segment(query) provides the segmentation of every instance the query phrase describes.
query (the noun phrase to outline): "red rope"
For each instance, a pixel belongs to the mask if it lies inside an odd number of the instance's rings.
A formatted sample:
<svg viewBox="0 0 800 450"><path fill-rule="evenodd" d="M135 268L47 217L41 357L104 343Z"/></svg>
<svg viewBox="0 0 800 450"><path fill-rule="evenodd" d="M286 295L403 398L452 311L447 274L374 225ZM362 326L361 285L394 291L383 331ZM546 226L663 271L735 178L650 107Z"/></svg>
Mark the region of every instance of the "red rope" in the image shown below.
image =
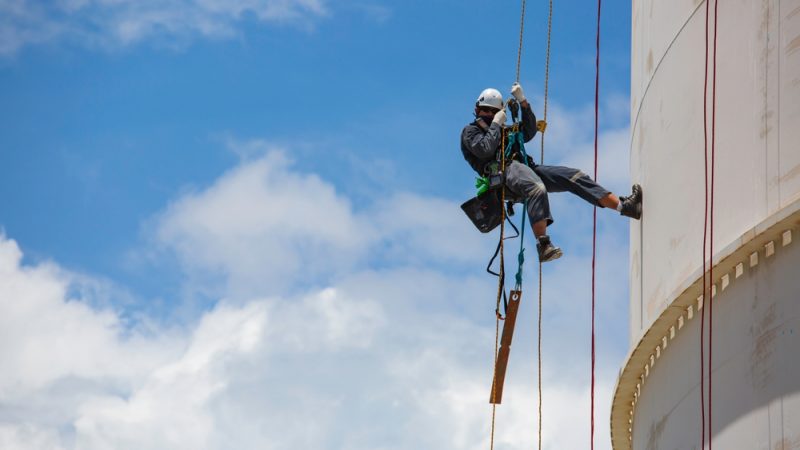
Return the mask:
<svg viewBox="0 0 800 450"><path fill-rule="evenodd" d="M591 413L590 448L594 450L594 438L595 422L594 418L595 402L595 373L596 351L595 322L595 309L596 303L595 299L596 261L597 212L597 208L595 205L593 213L592 279L591 331ZM600 64L600 34L601 4L602 0L598 0L597 13L596 56L595 99L595 119L594 142L594 179L597 180L598 176L598 140L599 118L599 86Z"/></svg>
<svg viewBox="0 0 800 450"><path fill-rule="evenodd" d="M715 197L714 193L715 181L715 138L716 104L717 34L718 0L715 0L714 11L713 63L712 88L712 109L711 132L711 174L710 197L710 234L709 251L711 260L709 266L709 279L713 290L714 221L714 201ZM712 427L712 383L713 379L712 375L713 333L713 296L709 294L709 350L708 373L709 378L708 399L708 425L709 433L708 437L709 445L709 450L712 449L713 428Z"/></svg>
<svg viewBox="0 0 800 450"><path fill-rule="evenodd" d="M703 251L703 292L704 304L708 305L709 313L708 354L708 449L712 449L713 428L712 423L712 399L713 325L713 253L715 162L716 87L717 26L718 10L718 0L714 6L712 80L711 147L710 154L711 163L710 170L710 186L709 182L709 173L708 116L708 68L710 0L706 0L706 25L705 38L706 44L705 59L704 100L704 146L705 150L704 181L705 199L704 216ZM706 423L705 416L705 393L704 378L706 374L705 367L704 347L705 337L705 307L701 315L701 342L700 346L701 366L701 420L702 424L701 439L701 449L705 444ZM706 278L706 263L708 259L708 278ZM705 249L708 248L708 257Z"/></svg>
<svg viewBox="0 0 800 450"><path fill-rule="evenodd" d="M707 282L706 278L707 270L706 266L707 256L708 208L708 136L707 115L708 81L708 46L709 12L710 0L706 0L705 33L705 44L704 87L703 114L704 156L704 209L703 254L703 289L702 293L705 304L707 297ZM701 427L701 450L705 447L705 432L706 428L705 413L705 356L704 352L705 342L705 314L706 308L704 307L701 312L700 333L700 373Z"/></svg>

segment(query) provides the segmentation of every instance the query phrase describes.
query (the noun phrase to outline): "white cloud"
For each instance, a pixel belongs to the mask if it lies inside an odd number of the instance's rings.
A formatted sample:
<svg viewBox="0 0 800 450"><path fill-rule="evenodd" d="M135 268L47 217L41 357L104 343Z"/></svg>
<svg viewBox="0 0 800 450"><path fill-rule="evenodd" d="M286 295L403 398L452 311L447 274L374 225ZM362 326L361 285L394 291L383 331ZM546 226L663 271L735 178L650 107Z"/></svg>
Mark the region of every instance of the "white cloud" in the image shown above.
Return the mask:
<svg viewBox="0 0 800 450"><path fill-rule="evenodd" d="M154 361L165 356L160 353L170 350L166 341L163 351L145 346L136 338L124 339L119 335L124 331L119 317L111 310L95 310L79 298L72 298L69 294L82 278L63 272L53 264L44 264L34 267L20 267L21 253L16 244L0 235L0 291L2 295L2 313L0 317L0 364L4 369L0 374L0 392L7 399L22 397L29 392L39 390L60 379L83 376L88 374L120 378L124 382L129 382L150 369ZM121 362L116 355L126 350L131 352L130 356Z"/></svg>
<svg viewBox="0 0 800 450"><path fill-rule="evenodd" d="M111 47L130 45L149 38L166 38L170 45L180 44L197 36L213 38L224 38L236 35L239 22L250 16L263 23L291 23L297 25L307 23L308 19L318 18L327 15L325 0L65 0L50 2L40 2L33 0L0 0L0 55L14 53L24 46L60 40L76 40L92 46Z"/></svg>
<svg viewBox="0 0 800 450"><path fill-rule="evenodd" d="M6 450L62 450L65 448L60 444L57 432L53 429L42 429L28 424L23 425L0 425L0 447Z"/></svg>
<svg viewBox="0 0 800 450"><path fill-rule="evenodd" d="M68 355L83 355L68 362L81 370L48 370L39 365L28 370L51 373L21 392L0 394L0 442L8 448L121 449L330 448L375 449L447 448L460 449L486 448L491 410L487 403L493 344L492 288L485 278L455 279L424 270L401 269L388 271L356 273L332 287L300 296L253 300L239 304L221 302L183 335L165 341L163 330L144 336L133 330L122 337L116 312L89 309L86 299L67 299L64 290L53 289L48 303L37 306L39 313L26 318L27 331L17 330L14 339L5 339L45 360L56 358L70 345ZM532 352L524 333L518 333L506 389L505 404L499 407L497 442L510 449L529 448L534 439L535 403ZM560 448L566 442L585 443L585 438L564 431L576 429L574 405L586 402L586 382L558 375L545 380L546 448ZM2 240L1 277L5 286L22 286L13 299L28 305L42 288L69 282L69 276L53 266L22 266L14 241ZM65 344L29 347L40 340L48 312L61 317L63 328L53 332ZM79 340L81 328L107 330L93 335L90 342ZM0 308L3 318L17 307L5 296ZM143 361L142 370L130 370L130 358ZM531 328L531 320L521 317L518 329ZM70 316L68 308L81 308L84 316ZM607 400L598 403L601 418L607 408ZM549 364L555 364L554 352L547 351ZM16 367L16 361L4 361L4 367Z"/></svg>
<svg viewBox="0 0 800 450"><path fill-rule="evenodd" d="M356 258L364 253L374 238L371 228L362 226L348 200L338 195L333 187L312 174L302 174L295 171L283 152L273 152L262 158L238 166L224 175L212 186L199 192L187 194L172 203L156 223L155 242L176 254L194 283L208 286L209 274L222 275L225 293L239 298L256 293L279 293L298 283L348 271Z"/></svg>
<svg viewBox="0 0 800 450"><path fill-rule="evenodd" d="M0 374L0 447L15 449L299 449L416 449L420 448L483 449L488 445L491 413L488 403L494 342L494 279L483 274L483 265L496 242L474 230L453 201L406 192L384 193L376 204L355 205L332 185L262 142L240 143L242 162L207 187L184 193L147 224L155 259L174 254L186 276L187 289L208 290L223 299L192 323L172 329L123 321L121 312L97 296L115 296L116 288L63 270L53 263L25 265L16 243L0 236L0 366L9 369ZM559 229L575 231L563 260L545 267L544 394L544 449L585 448L588 441L588 298L587 221L591 208L559 207ZM529 449L536 443L535 256L529 253L523 297L503 403L498 409L496 448ZM601 220L600 249L606 259L600 269L599 328L625 323L625 272L624 223L608 216ZM600 348L596 443L599 449L609 449L607 422L614 375L625 346L617 340L611 348ZM560 139L584 149L587 141L563 134ZM581 200L564 197L565 205Z"/></svg>
<svg viewBox="0 0 800 450"><path fill-rule="evenodd" d="M472 225L456 203L440 198L423 197L409 193L397 193L378 202L370 213L373 224L383 235L382 247L383 257L391 261L424 263L438 262L459 262L472 261L483 256L485 239L476 232Z"/></svg>
<svg viewBox="0 0 800 450"><path fill-rule="evenodd" d="M392 9L390 7L375 2L359 1L353 1L350 6L354 9L361 12L366 17L376 22L381 23L385 22L390 19L393 13Z"/></svg>
<svg viewBox="0 0 800 450"><path fill-rule="evenodd" d="M168 329L161 329L154 337L144 330L126 328L117 312L107 309L97 309L89 305L100 303L75 295L98 290L81 288L86 278L63 271L50 262L28 267L21 265L22 254L15 242L0 236L0 362L0 442L2 448L59 448L56 442L65 447L60 431L71 423L78 407L89 397L110 392L126 392L140 384L144 376L180 352L184 342Z"/></svg>
<svg viewBox="0 0 800 450"><path fill-rule="evenodd" d="M297 285L310 284L347 273L371 263L390 265L444 263L463 263L481 257L482 240L454 202L407 193L398 193L379 198L376 203L356 206L316 175L305 173L280 150L271 150L259 157L254 157L253 148L264 148L261 142L237 144L247 157L242 163L222 176L212 185L199 191L187 193L172 203L154 223L153 238L157 245L176 254L195 289L203 285L203 290L240 299L255 295L280 294Z"/></svg>
<svg viewBox="0 0 800 450"><path fill-rule="evenodd" d="M22 255L15 242L0 236L0 331L0 363L5 368L0 377L0 442L3 448L158 449L229 448L231 437L241 441L241 424L258 415L264 405L272 432L265 436L258 427L237 448L264 448L287 430L274 427L292 405L268 378L276 378L291 392L291 402L316 388L308 376L288 370L314 371L312 357L325 356L329 370L338 371L338 359L326 357L371 349L377 332L387 322L379 305L369 298L351 298L330 288L300 298L255 300L234 307L223 301L206 313L187 335L177 335L168 329L151 330L125 329L117 311L92 309L92 298L72 298L70 286L83 278L63 271L51 263L32 266L21 265ZM314 398L308 397L309 404L290 415L299 425L314 413ZM319 396L326 402L338 403L336 392L330 393L323 383ZM286 403L281 407L259 404L270 397ZM299 429L290 439L294 443L307 438ZM228 414L238 415L235 420L225 423ZM321 446L327 434L317 436Z"/></svg>
<svg viewBox="0 0 800 450"><path fill-rule="evenodd" d="M191 345L178 359L156 369L147 376L143 386L133 391L129 398L107 395L89 399L79 408L79 416L74 423L77 437L75 447L93 449L109 448L122 449L163 448L180 449L205 449L214 429L214 417L204 408L212 399L226 389L228 381L224 375L228 361L251 353L263 343L266 311L264 303L254 303L242 308L231 309L222 304L206 315L198 325L191 338Z"/></svg>

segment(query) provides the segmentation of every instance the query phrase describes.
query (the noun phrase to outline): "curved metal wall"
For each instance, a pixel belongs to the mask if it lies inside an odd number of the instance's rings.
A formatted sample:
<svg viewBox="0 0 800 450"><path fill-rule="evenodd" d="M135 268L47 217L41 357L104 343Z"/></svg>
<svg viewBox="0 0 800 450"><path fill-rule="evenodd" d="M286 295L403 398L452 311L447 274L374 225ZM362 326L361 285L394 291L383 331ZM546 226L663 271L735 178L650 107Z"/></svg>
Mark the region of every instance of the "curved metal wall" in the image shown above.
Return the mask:
<svg viewBox="0 0 800 450"><path fill-rule="evenodd" d="M800 347L796 322L792 322L799 294L800 256L791 243L800 221L800 0L720 0L717 37L715 219L714 228L714 284L720 295L715 301L714 408L729 408L736 420L714 422L715 437L745 435L758 440L755 446L724 445L718 448L774 448L773 431L765 441L762 408L769 412L778 400L795 414L788 422L800 449L800 403L795 395L799 383L783 382L785 375L800 381L800 360L787 353ZM631 227L631 284L630 325L632 349L619 380L612 410L612 436L615 448L694 448L700 442L699 351L699 321L691 319L697 312L703 251L705 137L703 131L706 2L693 0L634 0L632 17L631 162L632 179L644 186L644 218ZM782 340L774 339L776 362L767 364L773 379L760 392L746 372L764 361L746 360L745 355L766 338L754 331L764 327L757 300L774 305L773 311L781 311L780 324L765 329L790 333ZM753 401L734 401L739 390ZM749 266L752 255L767 263Z"/></svg>
<svg viewBox="0 0 800 450"><path fill-rule="evenodd" d="M631 165L633 177L646 187L645 219L632 232L633 271L631 313L632 340L636 340L668 305L669 294L702 264L703 213L704 203L703 91L705 3L692 0L633 1L632 76L632 134ZM721 248L761 221L797 199L800 194L800 0L722 0L719 5L717 88L715 212L714 246Z"/></svg>

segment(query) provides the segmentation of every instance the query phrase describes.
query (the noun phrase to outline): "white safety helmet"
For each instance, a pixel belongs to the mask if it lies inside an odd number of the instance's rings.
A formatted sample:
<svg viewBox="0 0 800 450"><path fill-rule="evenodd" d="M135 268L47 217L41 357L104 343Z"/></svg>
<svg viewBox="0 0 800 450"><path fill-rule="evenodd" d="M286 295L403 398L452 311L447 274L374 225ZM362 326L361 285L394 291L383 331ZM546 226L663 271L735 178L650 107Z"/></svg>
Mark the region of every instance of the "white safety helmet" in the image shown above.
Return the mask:
<svg viewBox="0 0 800 450"><path fill-rule="evenodd" d="M478 107L489 107L494 108L499 110L503 108L503 101L502 94L496 89L492 88L488 88L483 90L477 100L476 105Z"/></svg>

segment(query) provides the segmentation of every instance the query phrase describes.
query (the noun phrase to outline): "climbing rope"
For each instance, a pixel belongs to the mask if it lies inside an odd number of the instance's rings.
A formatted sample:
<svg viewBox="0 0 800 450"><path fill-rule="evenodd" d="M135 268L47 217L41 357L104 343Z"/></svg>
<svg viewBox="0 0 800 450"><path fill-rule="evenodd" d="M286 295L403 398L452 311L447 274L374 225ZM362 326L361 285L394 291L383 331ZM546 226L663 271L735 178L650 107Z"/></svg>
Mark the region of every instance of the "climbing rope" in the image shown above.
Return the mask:
<svg viewBox="0 0 800 450"><path fill-rule="evenodd" d="M597 221L597 207L593 207L593 228L592 251L592 279L591 290L592 294L591 303L591 393L590 422L590 448L594 450L594 436L595 422L594 418L595 402L595 381L596 347L595 317L596 315L596 255ZM600 50L601 10L602 0L598 0L597 9L596 55L595 98L594 161L594 176L595 182L598 178L598 154L599 120L599 88L600 66Z"/></svg>
<svg viewBox="0 0 800 450"><path fill-rule="evenodd" d="M516 73L516 82L519 82L520 78L520 74L521 58L523 46L524 26L525 10L526 4L526 0L522 0L521 4L520 25L519 42L517 58Z"/></svg>
<svg viewBox="0 0 800 450"><path fill-rule="evenodd" d="M705 33L705 54L704 77L703 124L704 146L704 219L702 258L703 273L702 278L703 286L702 297L705 303L707 283L706 281L707 271L706 263L707 257L708 205L708 137L707 114L708 74L708 42L709 12L710 0L706 0ZM705 411L705 385L704 381L705 373L705 308L701 309L700 334L700 366L701 438L701 449L705 448L705 432L706 428Z"/></svg>
<svg viewBox="0 0 800 450"><path fill-rule="evenodd" d="M709 215L710 227L709 256L710 260L709 271L709 280L713 283L713 259L714 249L713 245L714 237L714 210L715 162L715 133L716 111L716 104L717 38L718 0L715 0L714 13L714 31L713 44L714 52L713 57L712 98L711 155L711 174L710 197L710 208ZM709 412L709 450L712 450L712 379L713 329L713 296L709 294L709 362L708 366L709 380L709 390L708 394Z"/></svg>
<svg viewBox="0 0 800 450"><path fill-rule="evenodd" d="M493 406L490 445L490 449L493 449L496 420L496 407L498 395L497 388L498 384L498 363L500 354L499 341L499 322L504 319L500 313L500 300L503 299L506 307L506 311L508 316L508 306L505 296L504 240L520 237L520 252L518 256L518 268L515 278L516 282L515 286L516 296L512 295L512 301L519 301L519 292L521 292L522 278L522 272L524 261L524 236L525 218L524 213L521 224L521 230L516 228L512 222L508 222L517 234L513 236L505 237L505 224L507 217L505 209L501 213L501 221L500 240L495 253L486 270L499 277L496 302L495 353L491 400ZM506 162L514 159L517 154L514 149L518 145L523 158L527 161L527 155L524 148L524 138L522 133L519 129L519 122L515 122L506 138L506 132L501 135L500 167L504 170L506 166ZM499 253L500 263L499 271L495 273L490 270L491 265ZM501 204L505 204L505 190L503 189L500 194Z"/></svg>
<svg viewBox="0 0 800 450"><path fill-rule="evenodd" d="M523 161L528 161L528 157L524 145L524 138L523 133L519 131L519 124L515 123L512 128L512 132L509 135L509 141L505 148L505 154L507 158L513 156L513 151L515 144L519 146L519 151L521 152ZM525 230L526 214L523 212L521 222L520 229L518 233L520 238L520 249L518 255L518 269L515 275L515 290L521 291L522 285L522 277L524 261L524 234ZM523 202L523 210L527 212L527 198Z"/></svg>
<svg viewBox="0 0 800 450"><path fill-rule="evenodd" d="M504 284L505 280L504 257L504 236L506 216L506 211L503 206L505 203L505 188L500 188L501 208L500 239L498 246L500 261L498 275L498 284L496 302L496 316L495 339L493 379L492 382L492 413L490 443L490 450L494 449L494 440L496 416L496 404L493 399L496 399L497 379L497 365L499 354L499 324L502 319L499 311L501 298L505 296L505 288ZM505 171L506 155L504 150L501 154L501 170ZM501 148L505 149L505 133L501 133Z"/></svg>
<svg viewBox="0 0 800 450"><path fill-rule="evenodd" d="M712 449L712 392L713 308L713 253L714 207L715 143L716 93L716 66L718 2L714 4L712 79L711 145L710 150L710 187L709 183L709 150L708 127L708 82L709 60L709 34L710 0L706 0L706 4L704 94L703 109L704 151L704 191L705 195L703 245L703 302L708 304L709 316L708 345L708 449ZM706 374L704 349L705 345L705 306L701 313L700 353L701 361L701 375L700 379L701 395L701 448L704 448L706 439L705 398L706 394L704 380Z"/></svg>
<svg viewBox="0 0 800 450"><path fill-rule="evenodd" d="M550 59L551 38L553 7L553 1L549 0L549 7L547 31L546 56L545 61L544 90L543 120L545 124L547 120L548 106L549 73ZM544 164L544 130L541 130L541 145L540 164Z"/></svg>
<svg viewBox="0 0 800 450"><path fill-rule="evenodd" d="M538 285L537 348L538 372L538 449L541 450L542 446L542 338L543 284L542 271L542 262L539 260L538 269ZM551 39L553 8L553 1L549 0L549 8L547 30L547 36L545 66L544 85L543 112L543 124L547 123L549 85L549 74ZM541 130L540 164L544 164L544 146L545 136L544 129Z"/></svg>
<svg viewBox="0 0 800 450"><path fill-rule="evenodd" d="M542 309L543 301L542 264L540 260L539 265L538 308L538 340L537 344L538 364L538 449L542 449ZM553 1L549 0L549 8L547 29L546 59L545 64L543 120L536 124L541 136L541 143L540 164L544 164L544 132L547 124L549 76L553 7ZM500 256L500 266L497 298L496 303L495 364L492 398L495 398L496 372L498 353L499 331L499 322L501 318L499 311L500 298L505 295L504 282L504 225L506 218L506 212L503 208L499 245L498 249ZM509 137L509 142L506 146L504 135L500 147L506 149L503 153L501 166L504 170L507 154L517 139L524 161L528 162L528 157L524 147L524 139L516 123ZM515 276L515 290L521 290L522 282L522 271L524 260L524 245L525 213L523 213L520 230L515 230L520 238L520 250L518 256L518 270ZM519 40L516 69L516 82L519 83L523 43L526 0L521 0ZM494 441L496 410L496 404L493 403L490 446L493 450ZM504 189L501 195L501 202L505 203ZM523 204L523 208L527 212L527 199Z"/></svg>
<svg viewBox="0 0 800 450"><path fill-rule="evenodd" d="M505 189L501 187L501 221L500 238L498 246L498 250L500 254L500 269L498 273L498 289L496 303L495 352L495 360L492 387L492 399L496 399L497 373L497 363L499 355L499 323L502 318L499 312L500 301L505 295L505 290L504 283L505 279L504 260L504 236L506 216L505 203ZM519 82L519 78L523 45L525 12L526 0L522 0L521 6L519 44L518 48L516 70L516 81ZM490 445L490 450L494 449L494 440L496 416L496 403L492 402L492 415ZM516 276L516 288L520 290L521 284L521 276L523 257L524 259L522 247L518 258L519 266ZM502 153L501 160L501 169L504 174L506 162L506 152L505 133L502 133L501 144ZM523 213L522 232L517 231L521 239L520 245L522 245L524 234L524 215ZM524 145L520 141L520 145L524 155ZM514 133L518 132L515 126ZM516 136L515 133L510 136Z"/></svg>

